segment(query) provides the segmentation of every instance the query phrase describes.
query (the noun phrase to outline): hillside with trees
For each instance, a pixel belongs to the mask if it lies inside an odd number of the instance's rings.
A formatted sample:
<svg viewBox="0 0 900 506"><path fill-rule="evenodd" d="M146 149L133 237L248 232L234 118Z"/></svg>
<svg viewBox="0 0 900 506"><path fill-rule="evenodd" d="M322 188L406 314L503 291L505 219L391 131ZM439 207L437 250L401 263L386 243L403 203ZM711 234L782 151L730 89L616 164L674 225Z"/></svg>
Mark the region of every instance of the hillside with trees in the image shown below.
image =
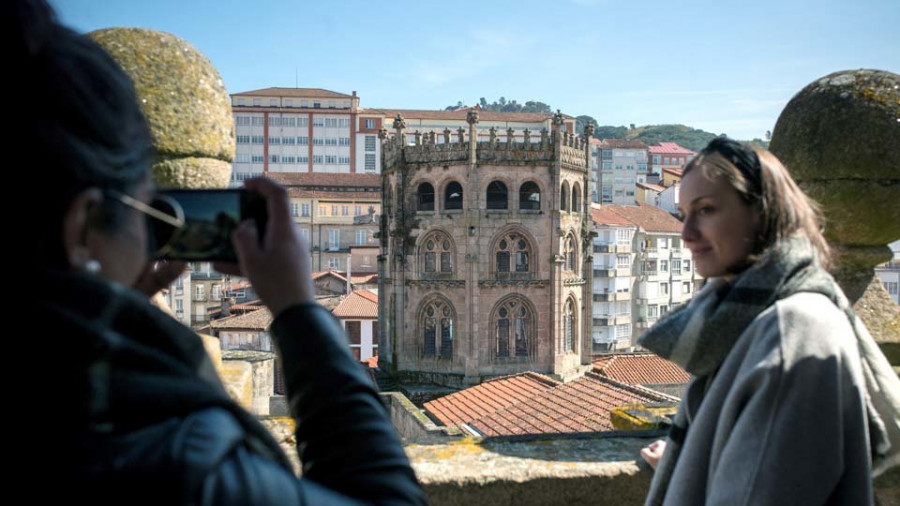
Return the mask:
<svg viewBox="0 0 900 506"><path fill-rule="evenodd" d="M705 147L708 142L719 134L714 133L678 124L669 124L636 126L632 124L628 126L599 125L595 119L588 115L578 115L576 119L576 132L583 134L585 125L592 122L595 126L594 137L600 139L614 139L639 140L648 145L654 145L663 142L674 142L686 148L697 151ZM478 103L482 110L497 112L534 112L550 114L554 111L551 106L539 101L528 101L523 104L513 100L508 100L502 96L497 100L490 103L482 96ZM767 149L768 139L764 140L756 138L746 141ZM469 107L460 100L455 106L448 106L444 110L454 110ZM771 136L767 131L766 136Z"/></svg>

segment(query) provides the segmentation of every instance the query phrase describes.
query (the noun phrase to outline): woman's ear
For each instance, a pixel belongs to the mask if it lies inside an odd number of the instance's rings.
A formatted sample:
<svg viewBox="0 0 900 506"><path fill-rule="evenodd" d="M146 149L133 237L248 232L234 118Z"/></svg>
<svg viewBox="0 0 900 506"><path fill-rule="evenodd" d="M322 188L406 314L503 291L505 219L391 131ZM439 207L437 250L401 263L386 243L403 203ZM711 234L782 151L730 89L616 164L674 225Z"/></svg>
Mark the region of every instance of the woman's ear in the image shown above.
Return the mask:
<svg viewBox="0 0 900 506"><path fill-rule="evenodd" d="M70 267L83 269L91 261L96 259L89 246L88 236L92 227L96 227L96 217L102 203L103 196L100 188L92 187L82 191L75 196L68 207L63 218L62 229L64 250Z"/></svg>

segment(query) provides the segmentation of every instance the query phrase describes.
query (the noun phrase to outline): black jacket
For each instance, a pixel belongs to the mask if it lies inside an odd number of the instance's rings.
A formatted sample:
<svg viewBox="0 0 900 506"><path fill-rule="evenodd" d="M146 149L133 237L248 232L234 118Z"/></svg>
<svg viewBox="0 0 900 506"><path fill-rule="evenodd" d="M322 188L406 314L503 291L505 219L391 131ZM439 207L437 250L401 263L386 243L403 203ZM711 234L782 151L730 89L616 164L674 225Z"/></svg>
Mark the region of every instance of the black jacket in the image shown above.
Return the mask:
<svg viewBox="0 0 900 506"><path fill-rule="evenodd" d="M53 458L47 489L34 491L34 498L56 496L77 502L86 497L89 504L116 503L242 505L269 504L424 504L425 499L374 386L350 355L340 324L323 308L315 304L296 305L280 313L271 326L284 366L286 393L297 424L296 437L304 478L297 479L281 449L262 425L227 396L197 335L149 303L144 295L79 273L40 273L35 324L44 340L53 340L47 349L46 374L35 383L52 395L52 412L62 420L51 433Z"/></svg>

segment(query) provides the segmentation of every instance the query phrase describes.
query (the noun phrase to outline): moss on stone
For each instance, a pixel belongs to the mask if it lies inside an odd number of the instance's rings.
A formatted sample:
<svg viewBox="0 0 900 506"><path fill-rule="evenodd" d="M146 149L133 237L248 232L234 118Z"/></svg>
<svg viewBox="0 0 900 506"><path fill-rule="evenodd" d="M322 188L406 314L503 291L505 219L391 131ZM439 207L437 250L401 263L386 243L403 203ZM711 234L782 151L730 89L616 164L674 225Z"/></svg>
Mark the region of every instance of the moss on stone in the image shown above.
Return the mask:
<svg viewBox="0 0 900 506"><path fill-rule="evenodd" d="M229 162L207 158L186 157L160 160L153 165L154 180L159 187L178 188L220 188L227 185L231 175L231 166Z"/></svg>
<svg viewBox="0 0 900 506"><path fill-rule="evenodd" d="M156 150L166 160L181 158L209 159L220 163L200 164L186 163L183 168L195 170L207 167L216 169L201 178L194 172L182 176L164 175L161 181L178 183L173 186L204 187L225 187L230 179L230 165L235 151L234 126L229 97L221 77L207 58L185 40L168 33L136 28L111 28L94 31L87 35L105 48L132 78L141 107L150 124ZM182 166L167 164L157 164L158 168L176 169ZM193 186L193 182L201 182L201 186ZM224 166L228 167L227 172L220 169Z"/></svg>

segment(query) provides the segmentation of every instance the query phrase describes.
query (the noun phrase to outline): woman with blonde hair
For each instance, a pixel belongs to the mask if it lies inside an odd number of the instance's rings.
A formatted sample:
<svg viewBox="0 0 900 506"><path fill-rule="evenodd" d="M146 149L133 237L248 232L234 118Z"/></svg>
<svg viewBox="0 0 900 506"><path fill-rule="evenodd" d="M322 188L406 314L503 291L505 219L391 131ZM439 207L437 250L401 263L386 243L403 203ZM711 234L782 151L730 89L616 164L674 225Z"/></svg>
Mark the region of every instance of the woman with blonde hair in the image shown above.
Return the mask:
<svg viewBox="0 0 900 506"><path fill-rule="evenodd" d="M657 469L646 504L872 504L872 476L898 463L900 452L900 382L828 271L829 248L821 232L821 217L815 204L802 192L776 157L768 152L718 136L685 167L680 190L680 211L685 219L681 238L690 250L698 273L708 281L689 304L669 314L639 339L641 345L678 364L692 374L668 438L645 448L641 455Z"/></svg>

